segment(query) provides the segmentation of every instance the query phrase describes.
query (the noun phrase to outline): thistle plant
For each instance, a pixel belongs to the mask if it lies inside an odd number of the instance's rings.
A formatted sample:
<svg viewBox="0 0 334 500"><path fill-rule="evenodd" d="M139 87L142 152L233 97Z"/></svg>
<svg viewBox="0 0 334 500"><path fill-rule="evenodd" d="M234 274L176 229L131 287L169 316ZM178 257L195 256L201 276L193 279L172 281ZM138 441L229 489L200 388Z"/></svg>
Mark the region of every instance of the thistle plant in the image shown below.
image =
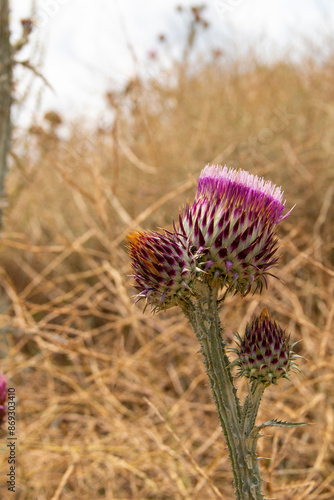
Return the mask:
<svg viewBox="0 0 334 500"><path fill-rule="evenodd" d="M268 275L279 259L276 255L278 246L277 227L291 212L286 212L281 189L264 180L245 171L206 165L201 173L195 200L180 211L178 221L173 223L173 230L131 232L128 236L129 248L138 300L144 299L154 313L177 305L181 308L192 327L199 342L218 415L228 448L234 479L235 494L238 500L256 500L264 498L257 454L257 443L262 428L270 426L290 427L304 424L283 422L275 419L256 427L255 423L261 398L265 389L282 378L289 378L289 372L298 370L292 344L281 327L272 319L266 309L247 326L244 338L237 334L237 348L231 349L238 356L232 363L228 357L218 311L228 294L240 293L243 297L250 293L260 292L268 286ZM239 399L231 371L236 365L238 369L237 376L248 378L248 393L242 405Z"/></svg>

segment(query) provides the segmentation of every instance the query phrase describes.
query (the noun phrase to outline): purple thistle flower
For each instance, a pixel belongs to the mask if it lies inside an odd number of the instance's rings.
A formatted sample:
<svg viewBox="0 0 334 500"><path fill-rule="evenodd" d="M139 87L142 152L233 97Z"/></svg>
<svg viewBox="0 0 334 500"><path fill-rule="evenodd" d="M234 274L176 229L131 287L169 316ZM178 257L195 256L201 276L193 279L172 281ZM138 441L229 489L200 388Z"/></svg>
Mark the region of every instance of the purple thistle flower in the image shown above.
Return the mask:
<svg viewBox="0 0 334 500"><path fill-rule="evenodd" d="M231 364L239 367L238 376L244 376L248 378L252 381L256 380L265 384L276 383L279 378L285 378L289 379L288 372L299 370L294 360L300 356L293 353L292 349L296 343L289 346L289 338L276 322L271 318L265 307L259 316L254 319L251 324L247 324L244 339L237 334L239 342L238 349L231 349L238 354L238 359Z"/></svg>
<svg viewBox="0 0 334 500"><path fill-rule="evenodd" d="M137 296L137 300L146 299L146 302L151 305L153 312L163 309L169 308L177 304L180 299L192 293L191 287L196 277L196 256L192 255L187 244L187 239L178 234L165 230L162 234L156 231L134 232L128 234L127 239L129 243L129 253L132 260L132 267L134 271L135 287L139 292Z"/></svg>
<svg viewBox="0 0 334 500"><path fill-rule="evenodd" d="M275 255L277 248L276 225L290 214L283 215L285 207L282 190L269 182L242 170L237 171L226 167L207 165L201 173L195 201L191 206L187 205L179 217L179 227L176 231L188 238L190 248L201 255L197 264L205 273L208 279L213 281L220 279L221 285L244 295L259 288L261 292L268 270L275 265L278 259Z"/></svg>
<svg viewBox="0 0 334 500"><path fill-rule="evenodd" d="M5 402L7 398L7 381L5 376L4 375L0 375L0 427L5 420L6 412Z"/></svg>

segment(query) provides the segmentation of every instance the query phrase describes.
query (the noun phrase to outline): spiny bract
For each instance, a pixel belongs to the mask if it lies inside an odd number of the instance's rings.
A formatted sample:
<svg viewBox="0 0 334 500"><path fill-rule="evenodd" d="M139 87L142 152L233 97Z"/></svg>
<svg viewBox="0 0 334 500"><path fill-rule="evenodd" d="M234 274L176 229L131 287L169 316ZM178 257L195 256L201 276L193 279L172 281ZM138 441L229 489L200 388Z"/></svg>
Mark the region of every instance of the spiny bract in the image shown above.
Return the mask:
<svg viewBox="0 0 334 500"><path fill-rule="evenodd" d="M276 225L290 214L283 215L285 207L282 190L269 182L242 170L237 171L226 167L206 165L200 175L196 198L192 205L187 205L179 217L179 227L174 229L188 239L190 248L200 256L197 265L205 272L208 279L213 281L220 280L221 285L244 295L259 288L261 292L269 270L275 265L278 259L275 255L277 248Z"/></svg>
<svg viewBox="0 0 334 500"><path fill-rule="evenodd" d="M288 372L298 370L298 368L294 360L299 357L292 350L295 344L289 345L289 339L281 328L271 317L265 307L261 314L257 317L249 324L247 324L244 338L242 339L237 335L239 342L238 349L232 349L239 357L231 364L239 366L239 371L238 376L244 376L252 381L256 380L265 384L276 383L279 378L289 378Z"/></svg>
<svg viewBox="0 0 334 500"><path fill-rule="evenodd" d="M140 231L130 233L127 237L129 244L129 251L132 261L132 267L134 271L135 287L139 292L137 296L137 300L146 299L146 302L151 305L152 311L156 312L161 309L166 309L178 304L179 299L183 298L192 293L191 287L196 278L196 262L197 256L192 255L184 237L172 232L166 231L162 232L154 231Z"/></svg>

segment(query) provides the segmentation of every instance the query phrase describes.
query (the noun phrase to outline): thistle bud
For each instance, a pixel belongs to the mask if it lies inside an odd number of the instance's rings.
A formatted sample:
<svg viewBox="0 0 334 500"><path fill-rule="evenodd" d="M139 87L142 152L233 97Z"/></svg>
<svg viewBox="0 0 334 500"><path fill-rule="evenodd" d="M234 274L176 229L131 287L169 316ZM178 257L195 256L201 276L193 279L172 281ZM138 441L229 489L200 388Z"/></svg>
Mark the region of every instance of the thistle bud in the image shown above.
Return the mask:
<svg viewBox="0 0 334 500"><path fill-rule="evenodd" d="M276 384L278 379L283 378L289 379L288 372L298 370L297 364L293 361L298 357L292 350L295 344L289 345L289 338L276 322L272 319L265 308L264 308L261 314L249 324L247 324L244 339L237 335L239 342L238 349L232 349L238 354L238 359L232 363L239 367L239 371L238 376L244 376L252 381L256 380L264 384Z"/></svg>
<svg viewBox="0 0 334 500"><path fill-rule="evenodd" d="M192 286L196 276L196 260L197 256L191 253L186 240L183 236L165 230L164 232L160 233L156 231L134 232L130 233L127 237L129 244L129 253L132 260L132 267L135 273L133 277L135 281L135 287L139 292L136 300L145 299L147 304L150 304L153 312L171 307L177 305L179 300L192 294Z"/></svg>

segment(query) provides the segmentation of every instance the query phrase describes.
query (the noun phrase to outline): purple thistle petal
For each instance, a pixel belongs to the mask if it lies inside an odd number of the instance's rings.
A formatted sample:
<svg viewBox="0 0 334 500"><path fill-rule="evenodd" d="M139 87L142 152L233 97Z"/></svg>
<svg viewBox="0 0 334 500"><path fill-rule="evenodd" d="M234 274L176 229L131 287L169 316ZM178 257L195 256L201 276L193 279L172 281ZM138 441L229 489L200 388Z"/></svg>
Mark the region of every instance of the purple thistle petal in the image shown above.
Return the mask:
<svg viewBox="0 0 334 500"><path fill-rule="evenodd" d="M229 261L226 260L225 262L226 270L227 275L233 266L233 262Z"/></svg>

